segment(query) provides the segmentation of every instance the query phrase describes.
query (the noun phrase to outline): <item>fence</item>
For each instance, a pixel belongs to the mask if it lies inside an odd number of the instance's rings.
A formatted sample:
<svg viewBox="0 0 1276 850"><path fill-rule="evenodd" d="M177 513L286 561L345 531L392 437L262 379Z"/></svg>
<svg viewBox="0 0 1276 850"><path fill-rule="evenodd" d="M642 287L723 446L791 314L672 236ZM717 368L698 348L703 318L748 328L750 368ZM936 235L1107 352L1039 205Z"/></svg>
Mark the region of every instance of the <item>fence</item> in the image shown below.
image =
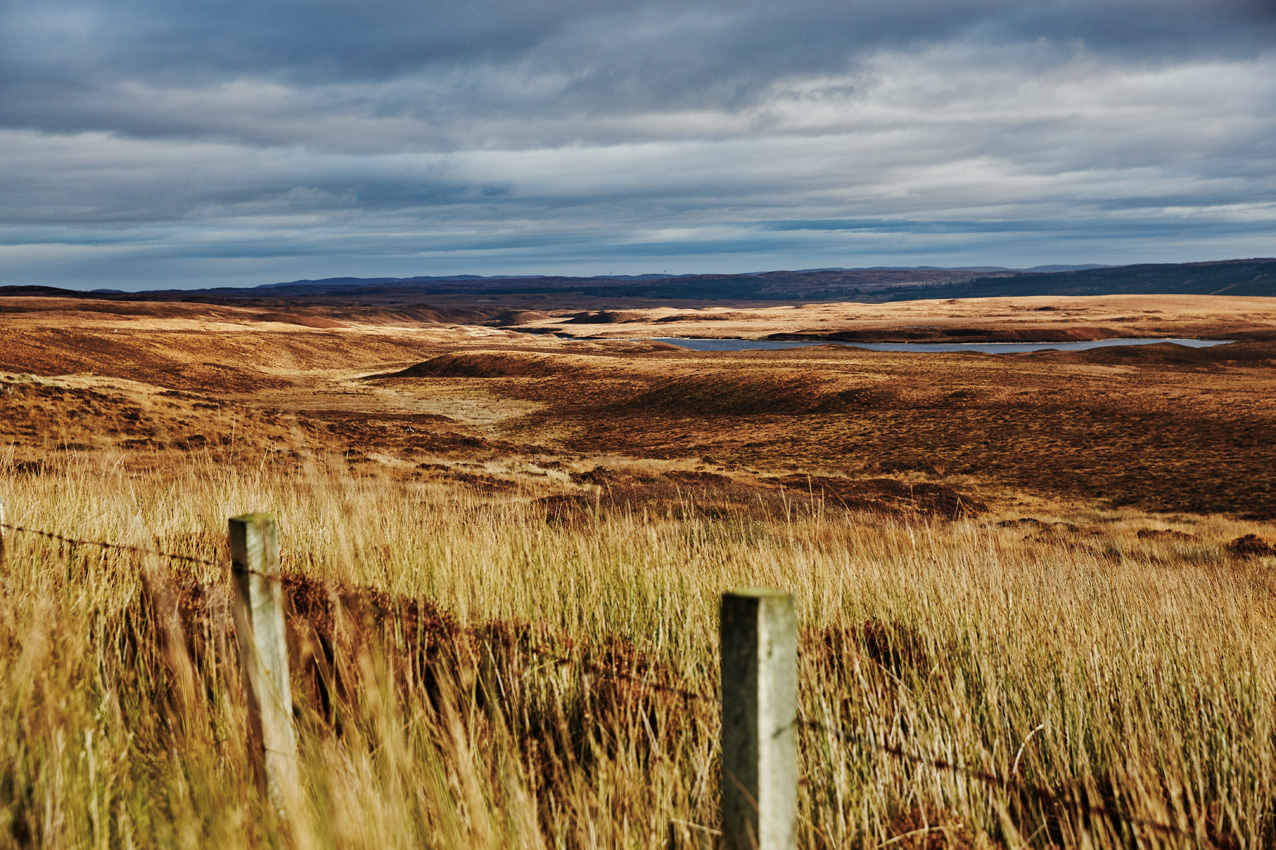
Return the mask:
<svg viewBox="0 0 1276 850"><path fill-rule="evenodd" d="M1162 836L1195 837L1194 832L1060 794L1052 789L1023 781L1015 769L1007 776L913 753L882 741L871 741L805 717L798 700L797 625L792 595L768 588L749 588L724 593L720 610L720 697L661 683L622 670L566 656L549 647L528 646L526 651L556 664L576 666L600 676L626 680L685 699L713 704L721 710L720 832L722 850L786 850L796 846L799 783L797 734L804 731L834 736L899 760L967 777L992 788L1011 790L1058 810L1121 821ZM260 769L265 790L273 806L286 813L300 798L297 741L293 721L277 528L272 515L250 514L228 519L236 635L249 711L250 756ZM74 547L92 547L157 557L176 562L223 568L215 561L131 545L89 540L8 523L0 500L0 570L6 562L5 532L43 537Z"/></svg>

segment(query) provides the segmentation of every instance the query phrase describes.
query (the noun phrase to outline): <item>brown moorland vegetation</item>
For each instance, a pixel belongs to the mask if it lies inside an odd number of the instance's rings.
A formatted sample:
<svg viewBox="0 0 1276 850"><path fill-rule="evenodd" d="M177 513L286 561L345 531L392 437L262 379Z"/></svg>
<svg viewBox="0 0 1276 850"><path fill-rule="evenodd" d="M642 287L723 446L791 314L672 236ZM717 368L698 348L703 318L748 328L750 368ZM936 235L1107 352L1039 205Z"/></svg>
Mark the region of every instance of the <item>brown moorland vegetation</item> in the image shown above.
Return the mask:
<svg viewBox="0 0 1276 850"><path fill-rule="evenodd" d="M162 846L711 846L716 816L716 601L726 587L762 583L792 590L800 610L803 708L823 731L802 736L801 845L812 847L1270 846L1276 837L1274 620L1276 413L1276 306L1264 299L1129 296L790 307L536 309L452 325L428 308L326 314L310 305L160 303L23 297L0 302L0 490L11 524L198 558L195 564L9 532L0 593L0 708L8 757L0 776L0 844ZM227 607L225 518L264 509L280 516L305 803L284 821L255 792ZM1001 339L1195 336L1242 341L1199 351L1170 345L1013 355L881 353L829 345L779 351L699 353L645 340L653 336L777 336L828 339ZM1000 786L925 764L939 758L1006 779ZM917 755L901 761L872 742Z"/></svg>

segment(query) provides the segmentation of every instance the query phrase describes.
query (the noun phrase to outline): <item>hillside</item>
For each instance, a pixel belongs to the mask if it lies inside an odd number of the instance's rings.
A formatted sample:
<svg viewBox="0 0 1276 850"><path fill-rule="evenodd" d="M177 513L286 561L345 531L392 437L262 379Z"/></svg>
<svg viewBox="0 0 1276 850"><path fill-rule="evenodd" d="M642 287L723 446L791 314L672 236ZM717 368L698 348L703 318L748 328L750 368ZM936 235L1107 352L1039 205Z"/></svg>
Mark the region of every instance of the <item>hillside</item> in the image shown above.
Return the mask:
<svg viewBox="0 0 1276 850"><path fill-rule="evenodd" d="M953 285L939 285L911 290L905 295L892 296L894 300L1044 295L1059 296L1181 294L1276 297L1276 259L1251 259L1184 264L1149 264L1046 273L1016 273L1007 275L983 276Z"/></svg>
<svg viewBox="0 0 1276 850"><path fill-rule="evenodd" d="M174 302L250 305L292 313L304 313L321 308L326 318L399 320L473 323L495 320L500 312L531 309L616 309L667 304L687 307L712 303L718 305L762 305L779 302L844 302L875 303L958 298L1180 294L1276 297L1276 259L1252 259L1180 264L1159 264L1018 271L988 268L883 268L776 271L743 274L651 275L616 277L567 277L563 276L360 278L347 277L271 284L256 287L150 291L134 293L108 291L80 292L37 286L0 287L0 296L74 297L80 300Z"/></svg>

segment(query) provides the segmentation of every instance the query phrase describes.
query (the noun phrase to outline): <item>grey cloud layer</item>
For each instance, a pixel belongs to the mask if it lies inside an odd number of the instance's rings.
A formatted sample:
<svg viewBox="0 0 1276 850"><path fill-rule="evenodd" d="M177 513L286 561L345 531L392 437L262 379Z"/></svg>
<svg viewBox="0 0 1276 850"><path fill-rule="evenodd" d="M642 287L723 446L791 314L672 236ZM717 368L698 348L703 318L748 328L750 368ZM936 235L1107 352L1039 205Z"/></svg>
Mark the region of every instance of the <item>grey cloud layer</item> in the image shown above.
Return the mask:
<svg viewBox="0 0 1276 850"><path fill-rule="evenodd" d="M8 0L0 5L0 125L57 131L104 130L131 135L224 135L267 144L280 134L304 135L296 110L318 117L326 106L342 114L450 122L516 119L547 108L558 116L602 116L690 109L740 110L754 107L776 83L853 72L865 56L884 49L957 41L997 45L1046 41L1060 46L1076 43L1138 61L1179 61L1185 57L1245 57L1276 43L1274 4L1257 0L1053 0L895 0L891 2L716 0L695 2L564 0L452 0L444 2L302 0L194 2L163 0ZM199 101L210 99L217 118L242 107L248 119L215 124L200 120ZM467 129L439 130L435 142L467 143ZM272 102L269 85L292 101ZM277 115L286 126L272 130Z"/></svg>
<svg viewBox="0 0 1276 850"><path fill-rule="evenodd" d="M43 274L64 284L93 260L145 278L147 257L165 275L249 274L253 261L303 258L346 259L332 274L534 271L676 256L771 267L841 264L913 251L917 262L944 261L984 249L1045 260L1116 260L1062 253L1111 247L1114 233L1151 259L1158 245L1254 254L1276 231L1276 3L1266 0L1000 0L860 2L511 0L329 2L0 0L0 279ZM895 222L892 226L843 227L845 221Z"/></svg>

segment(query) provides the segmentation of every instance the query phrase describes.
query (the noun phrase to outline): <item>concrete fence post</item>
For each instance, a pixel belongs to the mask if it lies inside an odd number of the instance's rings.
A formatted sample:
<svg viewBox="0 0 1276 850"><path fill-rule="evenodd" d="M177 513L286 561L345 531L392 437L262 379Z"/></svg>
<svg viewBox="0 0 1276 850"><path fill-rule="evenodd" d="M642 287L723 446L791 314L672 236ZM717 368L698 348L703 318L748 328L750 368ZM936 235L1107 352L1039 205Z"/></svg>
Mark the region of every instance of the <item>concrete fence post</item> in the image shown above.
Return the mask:
<svg viewBox="0 0 1276 850"><path fill-rule="evenodd" d="M266 514L247 514L229 519L229 529L239 653L249 705L250 745L254 762L263 766L268 795L273 805L282 809L298 792L297 746L292 719L292 708L276 523L274 517Z"/></svg>
<svg viewBox="0 0 1276 850"><path fill-rule="evenodd" d="M720 614L721 648L722 728L721 809L724 850L792 850L796 845L797 790L797 643L794 601L789 593L763 588L747 588L726 593L722 596Z"/></svg>

